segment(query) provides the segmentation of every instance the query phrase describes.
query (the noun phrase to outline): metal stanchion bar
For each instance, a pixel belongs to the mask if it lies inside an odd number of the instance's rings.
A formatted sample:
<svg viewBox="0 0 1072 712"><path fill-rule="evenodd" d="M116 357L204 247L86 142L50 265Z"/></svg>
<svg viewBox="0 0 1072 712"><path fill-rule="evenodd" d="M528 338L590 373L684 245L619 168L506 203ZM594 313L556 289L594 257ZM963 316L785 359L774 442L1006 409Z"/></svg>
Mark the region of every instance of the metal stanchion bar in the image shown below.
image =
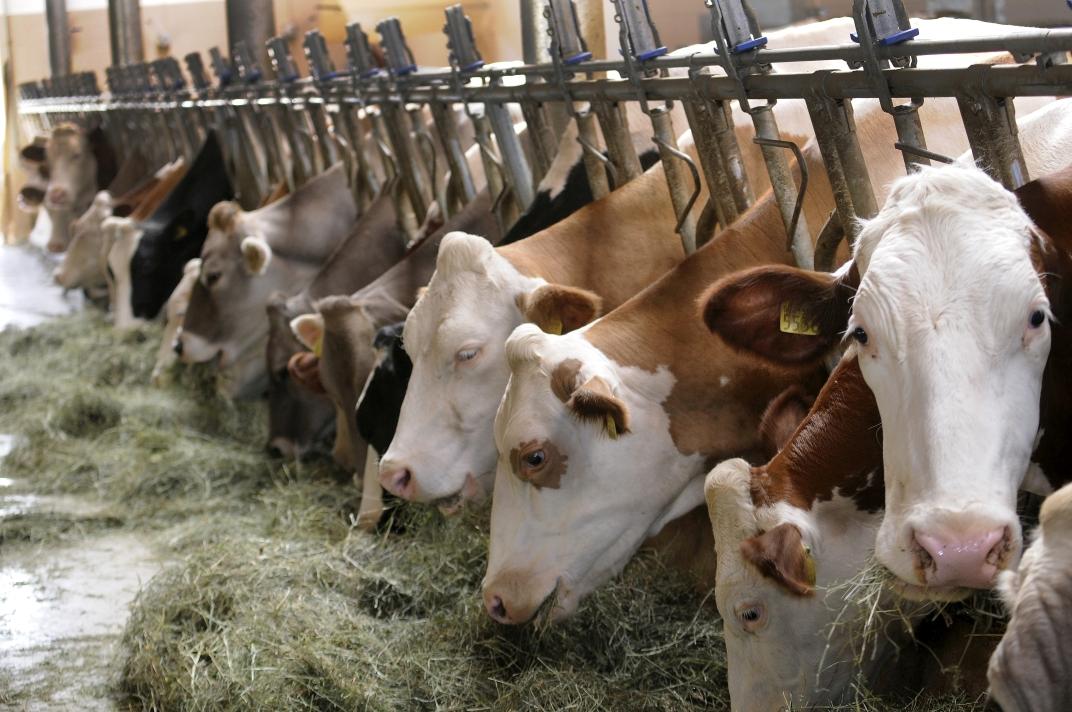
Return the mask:
<svg viewBox="0 0 1072 712"><path fill-rule="evenodd" d="M1028 170L1017 136L1013 102L979 94L965 94L957 97L961 116L976 163L985 171L1011 191L1017 189L1029 180Z"/></svg>

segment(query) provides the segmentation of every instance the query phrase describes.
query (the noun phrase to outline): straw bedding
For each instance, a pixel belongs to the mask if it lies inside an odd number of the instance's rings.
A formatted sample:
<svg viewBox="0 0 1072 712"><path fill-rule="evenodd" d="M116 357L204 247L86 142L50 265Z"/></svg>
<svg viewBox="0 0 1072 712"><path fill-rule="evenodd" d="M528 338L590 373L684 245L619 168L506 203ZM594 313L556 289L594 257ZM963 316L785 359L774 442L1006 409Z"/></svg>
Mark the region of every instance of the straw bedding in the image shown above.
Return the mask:
<svg viewBox="0 0 1072 712"><path fill-rule="evenodd" d="M100 316L86 313L29 330L0 333L0 431L20 436L3 469L40 493L71 493L99 499L108 509L89 520L0 521L0 541L46 541L111 526L141 530L175 561L149 583L135 603L121 646L115 693L133 707L153 709L584 710L644 710L729 709L722 630L710 593L703 597L650 554L640 555L620 577L591 597L571 621L544 629L498 627L484 615L479 594L488 536L486 508L449 519L419 506L394 510L391 522L374 535L353 528L360 492L329 463L285 464L264 455L266 413L262 403L231 403L214 395L210 374L180 367L169 390L147 387L160 330L149 326L118 336ZM951 697L911 707L920 711L982 709L978 702ZM853 710L889 710L863 691Z"/></svg>

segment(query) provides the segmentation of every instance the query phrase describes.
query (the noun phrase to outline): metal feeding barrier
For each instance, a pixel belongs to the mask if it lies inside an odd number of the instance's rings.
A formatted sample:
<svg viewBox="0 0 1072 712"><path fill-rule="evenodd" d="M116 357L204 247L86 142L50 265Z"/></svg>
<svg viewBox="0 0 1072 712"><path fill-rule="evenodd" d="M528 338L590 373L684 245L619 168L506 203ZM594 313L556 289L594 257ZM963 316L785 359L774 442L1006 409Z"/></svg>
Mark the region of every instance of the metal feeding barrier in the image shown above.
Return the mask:
<svg viewBox="0 0 1072 712"><path fill-rule="evenodd" d="M43 131L63 120L102 125L120 147L141 146L162 160L190 158L208 131L218 131L244 204L253 204L277 181L294 188L336 162L345 163L357 203L363 210L378 193L388 189L412 231L424 219L433 200L447 218L476 196L476 186L463 150L470 136L478 147L496 214L505 228L533 202L536 186L551 167L562 130L560 116L574 124L588 180L597 198L642 172L633 134L648 127L630 126L625 105L635 101L649 121L651 139L663 165L683 247L690 253L720 226L728 225L755 201L733 124L732 101L750 117L795 258L800 266L830 269L841 238L854 239L858 219L878 211L853 119L851 99L874 98L893 121L906 168L949 159L927 149L918 111L928 97L955 97L976 162L1011 190L1029 180L1018 140L1012 97L1072 94L1072 67L1064 63L1072 44L1072 30L1047 30L993 38L919 40L900 0L852 0L855 31L845 44L797 48L771 47L745 0L704 0L715 42L700 51L671 53L662 44L645 0L611 0L619 30L621 59L593 59L581 32L574 0L542 0L550 43L547 62L486 64L476 46L471 25L459 4L444 10L450 67L418 67L396 17L379 22L380 55L358 22L347 27L347 69L336 69L319 32L307 32L303 44L311 73L301 78L283 37L267 42L276 79L266 80L248 47L236 42L229 60L215 48L208 51L215 82L210 82L199 52L185 57L189 83L174 58L107 69L108 94L101 93L91 72L20 85L20 112L34 130ZM799 147L781 137L772 107L778 100L804 99L837 206L820 231L815 250L801 208L808 174ZM1019 64L918 70L918 56L1009 51ZM699 165L678 146L671 108L680 101L694 138ZM844 71L772 72L772 65L832 60L844 63ZM511 107L526 121L528 150L516 130ZM700 175L710 190L703 211L692 210L702 193Z"/></svg>

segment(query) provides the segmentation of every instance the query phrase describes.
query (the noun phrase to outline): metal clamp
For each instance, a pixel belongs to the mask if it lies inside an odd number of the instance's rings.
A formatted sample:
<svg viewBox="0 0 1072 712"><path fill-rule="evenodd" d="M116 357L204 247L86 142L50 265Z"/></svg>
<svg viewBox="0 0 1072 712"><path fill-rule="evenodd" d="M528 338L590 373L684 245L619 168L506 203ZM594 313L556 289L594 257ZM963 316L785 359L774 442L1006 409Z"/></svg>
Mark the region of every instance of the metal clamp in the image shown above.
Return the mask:
<svg viewBox="0 0 1072 712"><path fill-rule="evenodd" d="M268 54L277 78L282 83L292 83L300 77L286 41L282 36L276 36L269 39L266 44Z"/></svg>
<svg viewBox="0 0 1072 712"><path fill-rule="evenodd" d="M235 74L233 65L228 59L224 58L218 47L213 47L209 49L210 62L214 73L216 75L218 86L222 88L227 86L233 81Z"/></svg>
<svg viewBox="0 0 1072 712"><path fill-rule="evenodd" d="M450 55L450 63L464 73L473 72L483 67L485 63L476 47L471 23L460 4L456 4L445 9L446 23L443 29L447 36L448 48Z"/></svg>
<svg viewBox="0 0 1072 712"><path fill-rule="evenodd" d="M857 33L849 34L852 41L865 45L873 43L883 47L892 46L910 40L919 34L918 28L911 28L910 20L901 0L861 0L865 8L866 31L858 22ZM856 2L854 6L854 17L856 14L856 7L862 3ZM863 34L862 30L868 34Z"/></svg>
<svg viewBox="0 0 1072 712"><path fill-rule="evenodd" d="M548 0L548 10L545 14L548 18L553 43L557 43L559 56L563 64L568 65L578 64L591 59L592 55L580 31L579 21L574 0Z"/></svg>
<svg viewBox="0 0 1072 712"><path fill-rule="evenodd" d="M199 91L203 91L209 88L210 84L205 72L205 68L201 56L199 52L192 52L183 57L192 82L195 89Z"/></svg>
<svg viewBox="0 0 1072 712"><path fill-rule="evenodd" d="M250 85L257 84L261 79L263 75L250 49L243 40L239 40L234 45L232 51L232 57L239 79L246 84Z"/></svg>
<svg viewBox="0 0 1072 712"><path fill-rule="evenodd" d="M784 148L789 150L794 154L801 172L801 177L797 196L792 213L792 217L787 230L787 237L786 250L792 250L796 230L802 211L809 180L809 169L802 152L797 144L789 140L764 138L758 136L753 138L753 143L758 145Z"/></svg>
<svg viewBox="0 0 1072 712"><path fill-rule="evenodd" d="M617 13L616 20L621 24L622 44L622 53L638 61L644 62L667 53L667 48L661 42L656 28L651 18L646 0L613 0Z"/></svg>
<svg viewBox="0 0 1072 712"><path fill-rule="evenodd" d="M351 73L358 79L367 79L380 73L380 69L375 60L367 35L357 21L346 26L346 45L349 64Z"/></svg>
<svg viewBox="0 0 1072 712"><path fill-rule="evenodd" d="M742 54L766 45L769 39L761 33L758 22L750 8L740 0L719 0L722 26L729 41L728 45L731 52L735 54ZM712 7L710 1L707 7Z"/></svg>
<svg viewBox="0 0 1072 712"><path fill-rule="evenodd" d="M404 76L417 70L417 66L413 54L405 42L400 23L397 17L390 17L380 22L377 26L377 30L380 34L388 68L393 76Z"/></svg>
<svg viewBox="0 0 1072 712"><path fill-rule="evenodd" d="M329 81L339 76L328 52L326 42L323 35L316 29L306 32L303 42L304 51L307 58L312 76L318 82L324 82Z"/></svg>

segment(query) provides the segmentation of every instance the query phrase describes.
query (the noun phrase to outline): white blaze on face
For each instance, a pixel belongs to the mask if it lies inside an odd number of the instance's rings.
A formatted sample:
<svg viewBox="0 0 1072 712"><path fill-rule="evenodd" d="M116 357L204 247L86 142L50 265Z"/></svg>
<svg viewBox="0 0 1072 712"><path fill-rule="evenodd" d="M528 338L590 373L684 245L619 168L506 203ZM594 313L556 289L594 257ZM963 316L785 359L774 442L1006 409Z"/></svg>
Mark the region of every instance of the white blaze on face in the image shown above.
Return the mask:
<svg viewBox="0 0 1072 712"><path fill-rule="evenodd" d="M495 421L495 444L498 449L487 572L483 590L489 613L501 622L524 623L557 586L555 617L570 615L583 597L621 571L643 542L667 523L702 503L701 480L692 476L702 460L700 455L681 456L671 441L669 417L659 404L669 395L676 381L665 367L653 372L616 365L584 338L584 328L561 336L546 334L530 323L517 328L505 346L512 374ZM594 400L590 394L612 406L613 428ZM588 416L578 417L578 407Z"/></svg>
<svg viewBox="0 0 1072 712"><path fill-rule="evenodd" d="M496 459L491 425L509 375L503 350L506 338L523 319L516 297L535 289L544 281L523 276L483 238L454 231L443 238L439 248L437 268L424 294L406 319L403 344L414 365L401 411L396 433L380 465L381 481L388 490L410 499L427 502L451 498L463 492L474 497L489 490ZM405 486L394 484L400 473L409 473Z"/></svg>
<svg viewBox="0 0 1072 712"><path fill-rule="evenodd" d="M856 261L863 276L847 332L859 357L863 376L876 397L883 424L886 495L886 515L875 546L878 559L908 584L929 586L929 591L907 588L909 596L952 597L963 595L963 587L988 587L997 571L1018 557L1021 530L1015 512L1016 492L1027 471L1038 425L1041 381L1050 346L1049 308L1043 286L1031 262L1033 227L1014 197L975 168L948 167L926 170L898 181L881 213L864 227L857 244Z"/></svg>
<svg viewBox="0 0 1072 712"><path fill-rule="evenodd" d="M45 199L46 207L52 209L81 211L89 204L96 186L96 172L97 164L85 132L73 126L60 126L54 129L48 141L46 150L49 169L49 181Z"/></svg>
<svg viewBox="0 0 1072 712"><path fill-rule="evenodd" d="M756 508L751 497L751 469L746 461L738 459L721 463L707 476L705 488L714 535L717 563L715 597L724 624L731 709L742 712L779 712L791 701L793 707L834 704L851 699L857 668L850 661L854 660L857 628L853 623L864 619L845 598L846 589L836 587L863 568L870 552L870 542L881 515L858 512L852 501L838 496L806 511L785 504ZM765 575L742 556L742 543L781 527L795 527L814 564L815 588L811 595L797 595Z"/></svg>

